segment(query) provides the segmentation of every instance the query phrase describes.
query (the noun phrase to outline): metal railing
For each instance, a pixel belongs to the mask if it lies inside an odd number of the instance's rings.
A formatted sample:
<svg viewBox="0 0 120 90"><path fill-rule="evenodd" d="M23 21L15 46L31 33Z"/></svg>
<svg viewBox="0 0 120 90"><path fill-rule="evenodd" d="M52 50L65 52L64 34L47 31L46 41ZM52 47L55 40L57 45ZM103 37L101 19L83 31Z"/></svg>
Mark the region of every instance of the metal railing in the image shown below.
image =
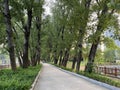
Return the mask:
<svg viewBox="0 0 120 90"><path fill-rule="evenodd" d="M96 71L98 73L112 76L120 78L120 68L114 67L101 66L97 66Z"/></svg>

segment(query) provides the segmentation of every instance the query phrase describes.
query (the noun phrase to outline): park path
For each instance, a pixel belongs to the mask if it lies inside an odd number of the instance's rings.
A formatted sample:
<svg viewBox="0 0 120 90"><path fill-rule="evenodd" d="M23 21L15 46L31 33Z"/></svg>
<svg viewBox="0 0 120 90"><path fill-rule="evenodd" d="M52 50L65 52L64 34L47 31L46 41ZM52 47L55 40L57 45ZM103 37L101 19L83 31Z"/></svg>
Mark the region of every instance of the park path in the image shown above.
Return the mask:
<svg viewBox="0 0 120 90"><path fill-rule="evenodd" d="M94 84L93 83L79 77L73 75L69 73L65 72L61 70L56 67L49 64L44 63L43 66L42 72L41 73L39 77L39 79L34 89L35 90L110 90L106 88L98 85Z"/></svg>

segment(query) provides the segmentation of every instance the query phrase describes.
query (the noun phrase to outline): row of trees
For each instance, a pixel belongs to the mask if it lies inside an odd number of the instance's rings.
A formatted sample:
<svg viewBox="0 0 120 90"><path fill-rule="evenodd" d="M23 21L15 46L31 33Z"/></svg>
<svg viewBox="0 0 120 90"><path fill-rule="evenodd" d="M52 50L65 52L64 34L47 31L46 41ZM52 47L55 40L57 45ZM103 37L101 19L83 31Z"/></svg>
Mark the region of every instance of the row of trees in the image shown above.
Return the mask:
<svg viewBox="0 0 120 90"><path fill-rule="evenodd" d="M74 69L76 66L76 71L78 72L80 68L81 61L85 60L86 59L88 60L87 64L85 68L85 71L91 73L93 68L93 66L95 59L96 53L100 43L103 42L108 42L105 40L112 40L107 37L104 36L105 31L109 31L114 33L115 34L111 37L118 38L119 36L119 26L118 22L119 4L120 4L119 0L71 0L73 1L65 0L56 0L56 2L53 7L52 10L52 16L47 18L46 20L49 22L44 29L47 33L45 39L47 39L47 40L43 42L43 45L46 49L46 51L43 51L49 53L46 55L48 60L50 60L50 59L54 61L54 64L58 64L61 66L62 66L66 67L68 60L72 59L73 63L72 65L72 69ZM114 48L118 48L117 46Z"/></svg>
<svg viewBox="0 0 120 90"><path fill-rule="evenodd" d="M12 70L16 70L16 56L18 59L21 67L26 68L31 65L35 66L36 65L40 63L40 58L41 48L40 50L41 42L41 32L42 20L42 16L44 9L43 11L44 0L0 0L0 43L9 53L11 65Z"/></svg>
<svg viewBox="0 0 120 90"><path fill-rule="evenodd" d="M87 72L92 72L94 62L97 55L96 53L100 43L103 42L105 43L106 47L109 46L113 45L115 47L112 47L117 49L120 48L114 45L114 41L110 38L104 36L105 31L109 31L113 33L112 38L116 38L115 39L119 38L119 25L118 21L119 11L119 4L120 4L119 0L76 0L72 1L66 0L56 0L56 1L52 8L52 15L48 16L43 19L42 17L44 10L43 11L44 0L0 0L1 1L0 6L0 30L0 45L2 45L9 53L11 64L12 69L16 71L16 62L15 58L17 57L19 61L21 67L26 68L31 65L35 66L36 65L40 63L40 59L45 58L49 61L53 60L55 64L66 67L68 60L72 60L72 69L76 68L77 73L78 72L80 68L81 61L82 61L87 59L87 64L85 70ZM107 43L110 42L110 44Z"/></svg>

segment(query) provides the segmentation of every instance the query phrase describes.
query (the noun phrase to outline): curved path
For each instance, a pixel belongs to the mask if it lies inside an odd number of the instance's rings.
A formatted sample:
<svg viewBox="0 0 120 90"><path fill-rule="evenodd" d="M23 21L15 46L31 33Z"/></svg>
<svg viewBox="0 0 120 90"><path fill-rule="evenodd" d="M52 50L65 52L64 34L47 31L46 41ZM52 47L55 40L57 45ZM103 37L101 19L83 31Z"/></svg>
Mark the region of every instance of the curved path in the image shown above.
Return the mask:
<svg viewBox="0 0 120 90"><path fill-rule="evenodd" d="M43 66L43 68L38 81L34 89L35 90L111 90L109 89L108 89L104 87L100 86L89 81L84 79L71 74L63 71L56 67L49 64L44 63Z"/></svg>

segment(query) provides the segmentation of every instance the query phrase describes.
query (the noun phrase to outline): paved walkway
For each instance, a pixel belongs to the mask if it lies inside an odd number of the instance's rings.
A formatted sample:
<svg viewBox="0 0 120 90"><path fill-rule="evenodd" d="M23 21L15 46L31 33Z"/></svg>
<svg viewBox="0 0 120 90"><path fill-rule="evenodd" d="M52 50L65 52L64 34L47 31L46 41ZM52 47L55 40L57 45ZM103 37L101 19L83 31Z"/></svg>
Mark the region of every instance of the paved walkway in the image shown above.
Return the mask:
<svg viewBox="0 0 120 90"><path fill-rule="evenodd" d="M84 79L77 77L73 75L60 70L57 68L49 64L44 63L43 66L43 68L41 74L37 83L34 90L110 90L108 89L107 89L98 85L92 83Z"/></svg>

